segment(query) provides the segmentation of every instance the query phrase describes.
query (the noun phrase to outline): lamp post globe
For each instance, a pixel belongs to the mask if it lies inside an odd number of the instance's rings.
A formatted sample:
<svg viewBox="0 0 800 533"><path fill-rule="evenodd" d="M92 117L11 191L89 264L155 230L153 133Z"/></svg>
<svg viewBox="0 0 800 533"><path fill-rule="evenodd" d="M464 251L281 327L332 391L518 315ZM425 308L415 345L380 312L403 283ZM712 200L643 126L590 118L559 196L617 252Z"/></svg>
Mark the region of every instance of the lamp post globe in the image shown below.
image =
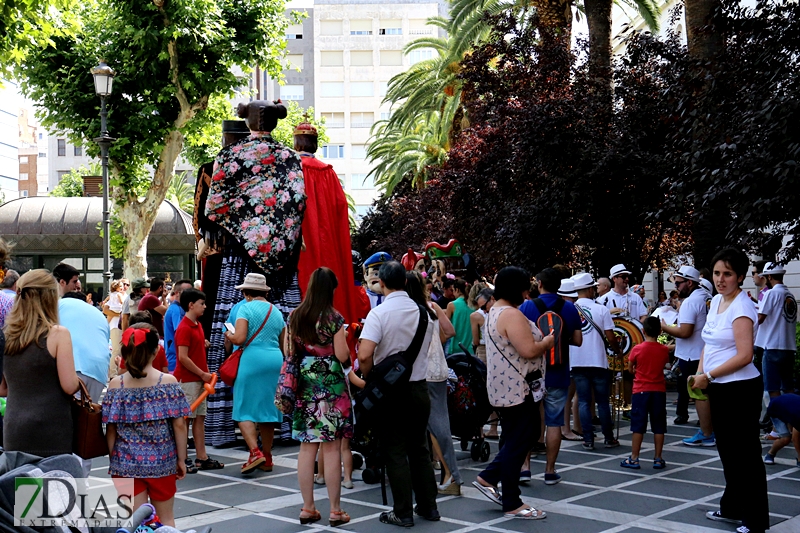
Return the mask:
<svg viewBox="0 0 800 533"><path fill-rule="evenodd" d="M108 154L111 143L116 140L109 136L107 129L107 117L106 100L112 92L115 71L102 60L99 65L91 69L96 94L100 97L101 103L100 113L101 121L101 129L100 136L94 139L99 145L101 153L103 200L103 285L104 296L109 296L112 277L110 251L110 220L109 199Z"/></svg>

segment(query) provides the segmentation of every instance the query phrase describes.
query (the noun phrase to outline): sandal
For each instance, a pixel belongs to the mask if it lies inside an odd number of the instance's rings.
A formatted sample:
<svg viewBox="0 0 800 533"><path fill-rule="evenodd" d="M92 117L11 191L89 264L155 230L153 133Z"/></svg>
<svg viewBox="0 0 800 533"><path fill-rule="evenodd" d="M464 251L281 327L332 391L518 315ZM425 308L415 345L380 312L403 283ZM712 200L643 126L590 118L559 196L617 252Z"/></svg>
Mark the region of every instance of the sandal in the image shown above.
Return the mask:
<svg viewBox="0 0 800 533"><path fill-rule="evenodd" d="M330 527L336 527L350 522L350 517L347 512L343 510L337 511L331 511L329 519L330 519ZM333 518L335 516L338 518Z"/></svg>
<svg viewBox="0 0 800 533"><path fill-rule="evenodd" d="M473 481L472 485L476 488L485 496L490 500L499 505L502 505L501 493L497 489L496 487L483 485L477 481Z"/></svg>
<svg viewBox="0 0 800 533"><path fill-rule="evenodd" d="M195 465L198 469L203 470L213 470L220 469L224 468L224 464L219 462L209 456L206 460L195 459Z"/></svg>
<svg viewBox="0 0 800 533"><path fill-rule="evenodd" d="M660 458L654 458L653 463L653 468L656 469L663 469L666 467L666 463L663 459L663 458L658 457Z"/></svg>
<svg viewBox="0 0 800 533"><path fill-rule="evenodd" d="M197 468L192 462L189 458L185 460L186 470L187 474L194 474L198 473L198 469Z"/></svg>
<svg viewBox="0 0 800 533"><path fill-rule="evenodd" d="M630 456L622 461L621 460L620 466L625 468L634 469L640 469L639 459L632 459Z"/></svg>
<svg viewBox="0 0 800 533"><path fill-rule="evenodd" d="M516 512L503 513L505 518L515 518L529 520L537 520L546 518L546 513L531 506Z"/></svg>
<svg viewBox="0 0 800 533"><path fill-rule="evenodd" d="M299 517L300 524L304 525L321 520L321 515L318 510L310 511L304 508L301 508L301 513ZM302 513L306 513L310 516L303 517Z"/></svg>
<svg viewBox="0 0 800 533"><path fill-rule="evenodd" d="M322 475L318 474L314 476L314 484L319 485L325 485L325 481Z"/></svg>

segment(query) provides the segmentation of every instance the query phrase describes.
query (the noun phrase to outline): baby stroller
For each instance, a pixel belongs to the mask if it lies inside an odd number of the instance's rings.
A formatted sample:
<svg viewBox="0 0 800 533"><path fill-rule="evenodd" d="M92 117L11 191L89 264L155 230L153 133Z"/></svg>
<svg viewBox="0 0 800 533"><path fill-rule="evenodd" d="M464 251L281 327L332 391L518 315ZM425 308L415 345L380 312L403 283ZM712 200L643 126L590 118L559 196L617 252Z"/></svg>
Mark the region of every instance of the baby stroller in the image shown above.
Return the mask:
<svg viewBox="0 0 800 533"><path fill-rule="evenodd" d="M482 429L493 410L489 402L486 385L487 371L485 364L479 359L469 354L462 344L458 344L464 352L451 354L446 358L448 366L455 374L456 380L448 384L448 410L451 430L452 434L460 439L462 451L466 451L471 440L470 457L475 461L487 462L491 454L489 443L485 441L482 435Z"/></svg>

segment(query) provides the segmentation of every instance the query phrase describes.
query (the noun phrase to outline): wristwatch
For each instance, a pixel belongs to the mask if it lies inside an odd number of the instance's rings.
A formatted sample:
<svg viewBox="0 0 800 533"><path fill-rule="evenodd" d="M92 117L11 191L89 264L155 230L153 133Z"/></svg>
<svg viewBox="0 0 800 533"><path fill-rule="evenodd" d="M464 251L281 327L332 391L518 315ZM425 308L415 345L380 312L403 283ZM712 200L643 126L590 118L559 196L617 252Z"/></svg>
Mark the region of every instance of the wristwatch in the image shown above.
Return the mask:
<svg viewBox="0 0 800 533"><path fill-rule="evenodd" d="M705 372L705 376L706 376L709 382L709 383L713 383L715 380L715 378L711 376L710 371L706 371L708 372Z"/></svg>

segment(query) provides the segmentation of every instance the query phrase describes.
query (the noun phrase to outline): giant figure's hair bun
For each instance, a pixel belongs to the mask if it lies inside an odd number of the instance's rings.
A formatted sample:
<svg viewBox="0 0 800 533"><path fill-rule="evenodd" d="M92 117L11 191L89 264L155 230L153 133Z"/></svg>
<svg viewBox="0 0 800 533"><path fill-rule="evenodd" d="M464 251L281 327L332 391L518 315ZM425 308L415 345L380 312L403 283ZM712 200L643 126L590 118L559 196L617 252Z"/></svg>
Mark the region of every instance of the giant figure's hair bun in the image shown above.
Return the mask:
<svg viewBox="0 0 800 533"><path fill-rule="evenodd" d="M277 125L278 120L288 117L288 111L281 101L274 102L261 100L257 100L247 103L240 103L237 107L237 114L240 118L244 118L250 131L272 131Z"/></svg>
<svg viewBox="0 0 800 533"><path fill-rule="evenodd" d="M239 103L237 107L237 116L240 118L247 118L248 114L248 108L249 108L248 104L243 103Z"/></svg>

